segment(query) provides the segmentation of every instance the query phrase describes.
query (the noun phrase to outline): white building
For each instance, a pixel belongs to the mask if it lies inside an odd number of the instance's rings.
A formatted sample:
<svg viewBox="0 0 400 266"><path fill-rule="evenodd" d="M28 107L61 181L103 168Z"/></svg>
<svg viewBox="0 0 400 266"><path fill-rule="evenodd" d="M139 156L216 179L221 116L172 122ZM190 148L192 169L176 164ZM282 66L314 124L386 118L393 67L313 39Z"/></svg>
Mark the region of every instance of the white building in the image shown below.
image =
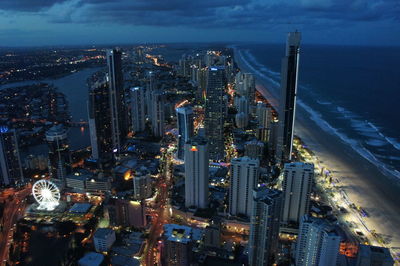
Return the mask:
<svg viewBox="0 0 400 266"><path fill-rule="evenodd" d="M294 162L296 163L285 163L283 171L284 178L283 183L284 201L284 205L282 219L282 223L285 225L293 225L297 226L300 222L301 218L308 213L310 204L310 195L313 181L314 171L314 165L309 163Z"/></svg>
<svg viewBox="0 0 400 266"><path fill-rule="evenodd" d="M115 233L112 229L108 228L100 228L96 230L96 231L93 238L94 245L97 252L107 252L111 247L115 241L116 239Z"/></svg>
<svg viewBox="0 0 400 266"><path fill-rule="evenodd" d="M230 215L236 215L241 214L250 217L252 209L252 197L253 189L257 186L259 175L259 159L252 159L246 156L244 157L236 158L232 159L231 164L230 178L229 211Z"/></svg>
<svg viewBox="0 0 400 266"><path fill-rule="evenodd" d="M208 205L208 196L209 174L209 153L207 139L197 136L185 144L185 150L184 154L185 162L185 206L189 207L193 206L199 208L206 208Z"/></svg>
<svg viewBox="0 0 400 266"><path fill-rule="evenodd" d="M271 265L274 261L274 257L277 253L277 247L279 232L282 197L282 192L278 190L269 189L265 187L261 187L253 191L253 208L251 218L251 224L249 244L249 265L256 266Z"/></svg>
<svg viewBox="0 0 400 266"><path fill-rule="evenodd" d="M132 130L135 132L140 132L145 130L146 113L145 112L145 92L144 88L140 87L133 87L135 88L131 88L130 92L131 100L131 116Z"/></svg>
<svg viewBox="0 0 400 266"><path fill-rule="evenodd" d="M341 239L337 232L334 229L326 220L312 217L306 215L302 217L297 243L296 256L296 266L315 266L320 265L329 266L333 266L337 265L337 260L339 252L339 247Z"/></svg>

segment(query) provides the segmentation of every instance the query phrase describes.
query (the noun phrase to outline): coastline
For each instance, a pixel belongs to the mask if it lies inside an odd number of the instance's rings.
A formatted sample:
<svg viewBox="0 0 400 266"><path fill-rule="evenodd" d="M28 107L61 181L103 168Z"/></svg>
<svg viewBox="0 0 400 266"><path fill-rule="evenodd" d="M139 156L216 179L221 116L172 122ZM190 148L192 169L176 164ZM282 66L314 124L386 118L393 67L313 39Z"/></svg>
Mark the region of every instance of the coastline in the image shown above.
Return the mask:
<svg viewBox="0 0 400 266"><path fill-rule="evenodd" d="M389 247L400 247L400 231L398 228L400 224L400 197L397 196L400 190L398 180L385 175L374 165L358 154L350 147L341 141L340 139L325 131L313 121L309 114L298 104L296 110L295 135L299 136L323 163L326 166L333 172L333 176L340 181L339 186L345 191L352 202L364 208L371 216L363 220L369 229L375 229L377 233L383 234L385 239L390 239ZM234 58L239 68L249 72L253 72L256 77L257 89L272 105L277 110L279 96L276 90L268 90L269 85L268 81L250 69L242 60L236 48L230 47L234 49Z"/></svg>

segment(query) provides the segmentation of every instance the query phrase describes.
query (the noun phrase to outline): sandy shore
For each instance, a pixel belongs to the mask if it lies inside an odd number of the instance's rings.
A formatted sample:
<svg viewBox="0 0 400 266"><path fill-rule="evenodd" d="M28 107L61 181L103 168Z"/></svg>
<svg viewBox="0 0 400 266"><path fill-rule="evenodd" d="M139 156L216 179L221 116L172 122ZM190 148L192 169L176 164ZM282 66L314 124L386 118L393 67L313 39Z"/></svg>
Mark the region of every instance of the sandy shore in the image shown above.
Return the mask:
<svg viewBox="0 0 400 266"><path fill-rule="evenodd" d="M321 129L310 117L308 113L300 107L298 107L296 116L295 127L295 134L300 137L322 162L326 166L333 172L333 176L340 181L340 185L346 192L351 201L356 204L363 207L371 216L363 220L370 230L376 230L376 232L384 235L386 239L391 241L388 246L393 247L400 247L400 188L397 182L381 173L378 168L356 153L352 148L345 144L338 138ZM273 91L268 91L265 81L257 77L257 90L275 106L277 105L279 96ZM246 64L241 61L239 56L235 54L236 61L241 68L248 71Z"/></svg>

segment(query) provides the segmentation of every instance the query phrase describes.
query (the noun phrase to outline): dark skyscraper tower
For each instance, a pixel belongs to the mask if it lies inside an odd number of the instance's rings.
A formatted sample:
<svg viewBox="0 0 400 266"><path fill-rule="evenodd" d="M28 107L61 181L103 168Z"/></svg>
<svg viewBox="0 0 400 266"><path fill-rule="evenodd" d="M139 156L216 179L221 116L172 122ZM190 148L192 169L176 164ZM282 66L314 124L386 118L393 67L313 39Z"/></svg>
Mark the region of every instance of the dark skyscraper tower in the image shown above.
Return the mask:
<svg viewBox="0 0 400 266"><path fill-rule="evenodd" d="M179 159L183 159L184 155L184 146L187 141L189 141L189 139L193 137L194 133L194 123L193 125L194 119L193 110L191 106L185 106L176 109L178 126L178 157Z"/></svg>
<svg viewBox="0 0 400 266"><path fill-rule="evenodd" d="M210 159L215 160L220 160L224 158L224 140L223 136L224 126L224 118L226 109L226 105L224 97L225 95L226 82L225 71L224 67L218 67L210 67L208 70L206 93L205 114L205 126L206 136L209 140L209 145Z"/></svg>
<svg viewBox="0 0 400 266"><path fill-rule="evenodd" d="M120 152L125 138L127 134L127 116L125 103L124 82L122 68L122 54L121 50L117 49L107 50L108 77L109 85L109 89L111 116L112 141L113 145L113 151L118 153Z"/></svg>
<svg viewBox="0 0 400 266"><path fill-rule="evenodd" d="M71 158L70 154L68 141L67 136L67 132L63 125L59 124L52 127L46 132L46 139L48 143L49 153L49 170L51 178L57 179L64 182L66 175L71 174Z"/></svg>
<svg viewBox="0 0 400 266"><path fill-rule="evenodd" d="M278 142L278 148L276 158L278 162L287 162L291 160L292 147L293 143L293 136L295 116L296 99L298 76L299 54L299 47L301 38L301 34L296 31L288 34L286 49L286 55L282 60L281 83L281 90L282 94L281 96L279 117L280 121L280 132Z"/></svg>
<svg viewBox="0 0 400 266"><path fill-rule="evenodd" d="M253 190L253 208L251 218L251 226L249 244L249 264L252 266L257 266L272 265L274 261L274 256L276 256L278 249L278 241L282 200L282 192L278 190L265 188L264 186Z"/></svg>
<svg viewBox="0 0 400 266"><path fill-rule="evenodd" d="M16 134L15 130L11 130L5 126L1 126L0 129L0 173L1 177L0 184L5 185L11 185L15 184L20 181L23 181L23 175L22 171Z"/></svg>
<svg viewBox="0 0 400 266"><path fill-rule="evenodd" d="M92 158L98 160L100 163L108 161L112 159L112 153L113 147L112 138L111 119L110 104L108 83L104 80L103 81L99 81L92 85L89 91L88 113L89 117L89 121L90 135L92 151Z"/></svg>

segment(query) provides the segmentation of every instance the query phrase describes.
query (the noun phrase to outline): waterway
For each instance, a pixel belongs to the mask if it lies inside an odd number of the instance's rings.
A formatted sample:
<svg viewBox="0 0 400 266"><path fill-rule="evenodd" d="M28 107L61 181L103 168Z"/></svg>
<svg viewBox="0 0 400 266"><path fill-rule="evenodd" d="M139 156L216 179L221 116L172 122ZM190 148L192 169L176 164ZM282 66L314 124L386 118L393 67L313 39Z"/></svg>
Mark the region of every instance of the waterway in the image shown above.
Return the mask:
<svg viewBox="0 0 400 266"><path fill-rule="evenodd" d="M103 68L98 67L96 68L90 68L82 70L60 78L30 81L26 81L7 84L0 86L0 89L22 86L40 83L48 83L53 85L58 88L58 91L63 93L67 98L69 105L69 109L73 122L88 121L87 103L88 99L88 94L87 79L96 72ZM73 127L69 129L68 135L70 144L72 150L82 149L90 146L90 138L89 129L86 127L78 128L80 127ZM46 147L41 147L39 146L29 150L29 152L46 154Z"/></svg>

